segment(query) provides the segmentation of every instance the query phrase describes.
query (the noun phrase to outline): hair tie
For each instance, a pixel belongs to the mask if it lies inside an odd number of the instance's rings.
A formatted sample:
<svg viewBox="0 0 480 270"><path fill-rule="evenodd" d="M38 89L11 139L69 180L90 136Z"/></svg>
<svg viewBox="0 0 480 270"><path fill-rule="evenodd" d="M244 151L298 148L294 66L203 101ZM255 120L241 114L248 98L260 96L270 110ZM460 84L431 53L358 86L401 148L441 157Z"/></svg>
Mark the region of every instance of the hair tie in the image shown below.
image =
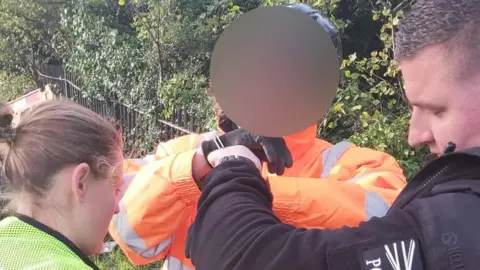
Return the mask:
<svg viewBox="0 0 480 270"><path fill-rule="evenodd" d="M0 138L5 142L11 146L15 142L16 134L16 128L13 128L12 126L9 126L5 127L0 127Z"/></svg>

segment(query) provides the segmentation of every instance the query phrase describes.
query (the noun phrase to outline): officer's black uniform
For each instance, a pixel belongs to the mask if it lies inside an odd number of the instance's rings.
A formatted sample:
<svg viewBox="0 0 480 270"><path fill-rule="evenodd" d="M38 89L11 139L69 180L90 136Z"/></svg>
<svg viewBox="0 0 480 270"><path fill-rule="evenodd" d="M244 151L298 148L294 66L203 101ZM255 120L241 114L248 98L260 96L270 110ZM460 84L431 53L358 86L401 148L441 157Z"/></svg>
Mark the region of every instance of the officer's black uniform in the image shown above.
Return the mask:
<svg viewBox="0 0 480 270"><path fill-rule="evenodd" d="M272 195L267 184L251 161L245 159L231 158L218 166L206 177L204 189L199 201L195 222L190 229L186 252L198 270L249 270L286 269L291 270L310 269L353 270L407 270L480 269L480 147L447 154L433 161L417 174L398 197L385 217L372 219L355 228L346 227L335 230L302 229L281 223L272 212Z"/></svg>

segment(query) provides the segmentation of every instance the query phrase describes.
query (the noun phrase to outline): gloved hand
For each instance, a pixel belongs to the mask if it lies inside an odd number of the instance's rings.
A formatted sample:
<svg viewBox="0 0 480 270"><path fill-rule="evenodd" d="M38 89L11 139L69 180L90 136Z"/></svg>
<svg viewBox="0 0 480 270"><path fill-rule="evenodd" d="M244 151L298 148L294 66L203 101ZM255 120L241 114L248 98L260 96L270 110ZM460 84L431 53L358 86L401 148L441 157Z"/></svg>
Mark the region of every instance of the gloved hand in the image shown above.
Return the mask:
<svg viewBox="0 0 480 270"><path fill-rule="evenodd" d="M282 175L286 168L290 168L293 164L291 153L289 151L283 138L277 138L257 136L252 134L244 129L238 128L219 137L221 144L225 147L237 145L242 145L250 149L261 161L268 162L268 169L270 173L274 173L278 175ZM201 146L203 153L206 159L210 153L218 149L215 139L214 140L204 141Z"/></svg>

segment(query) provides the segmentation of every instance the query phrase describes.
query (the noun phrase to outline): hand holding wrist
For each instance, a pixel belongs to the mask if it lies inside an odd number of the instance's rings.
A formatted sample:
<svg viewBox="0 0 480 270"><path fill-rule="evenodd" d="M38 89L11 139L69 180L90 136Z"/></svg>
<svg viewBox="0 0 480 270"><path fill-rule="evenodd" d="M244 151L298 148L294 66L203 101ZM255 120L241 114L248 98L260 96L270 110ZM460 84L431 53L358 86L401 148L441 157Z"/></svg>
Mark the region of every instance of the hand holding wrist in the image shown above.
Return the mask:
<svg viewBox="0 0 480 270"><path fill-rule="evenodd" d="M231 146L213 151L209 154L207 158L209 162L214 168L223 162L229 160L229 157L241 157L249 160L255 165L258 170L261 170L261 163L258 157L250 150L246 147L241 145L234 145L236 146Z"/></svg>

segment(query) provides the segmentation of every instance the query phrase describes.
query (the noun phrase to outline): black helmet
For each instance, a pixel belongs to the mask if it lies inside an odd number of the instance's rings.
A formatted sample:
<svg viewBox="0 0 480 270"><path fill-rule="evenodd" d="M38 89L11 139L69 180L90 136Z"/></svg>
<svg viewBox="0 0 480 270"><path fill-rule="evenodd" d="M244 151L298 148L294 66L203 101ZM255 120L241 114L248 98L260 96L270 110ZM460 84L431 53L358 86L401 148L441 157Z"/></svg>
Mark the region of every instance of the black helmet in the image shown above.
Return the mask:
<svg viewBox="0 0 480 270"><path fill-rule="evenodd" d="M338 29L331 21L318 10L314 9L309 5L302 3L297 4L290 4L286 5L286 7L295 9L300 11L310 16L320 24L330 36L335 47L337 51L337 56L340 62L342 61L343 57L343 53L341 41Z"/></svg>

